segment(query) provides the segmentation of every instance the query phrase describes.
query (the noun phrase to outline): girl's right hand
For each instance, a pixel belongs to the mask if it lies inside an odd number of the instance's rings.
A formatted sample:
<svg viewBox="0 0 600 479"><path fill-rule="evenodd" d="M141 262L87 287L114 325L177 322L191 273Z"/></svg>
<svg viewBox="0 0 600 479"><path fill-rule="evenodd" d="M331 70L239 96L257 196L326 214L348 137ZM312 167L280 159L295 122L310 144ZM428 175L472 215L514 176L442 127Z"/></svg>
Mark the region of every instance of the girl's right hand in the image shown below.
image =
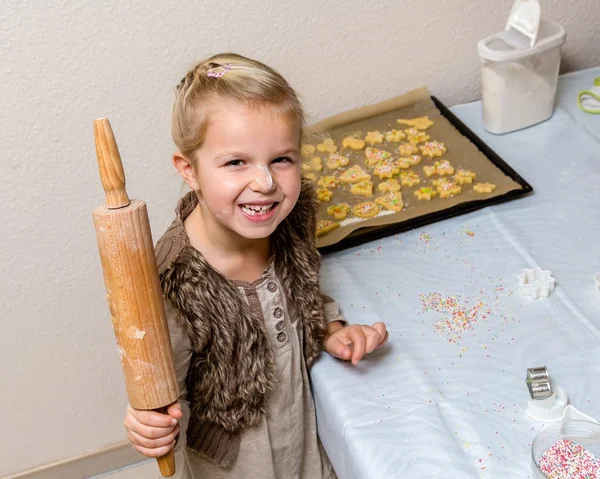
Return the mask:
<svg viewBox="0 0 600 479"><path fill-rule="evenodd" d="M176 438L179 433L179 429L178 420L184 416L181 407L177 401L167 407L167 414L160 413L155 411L137 410L128 405L126 411L124 424L127 431L127 437L132 446L139 452L145 456L154 458L163 456L175 446Z"/></svg>

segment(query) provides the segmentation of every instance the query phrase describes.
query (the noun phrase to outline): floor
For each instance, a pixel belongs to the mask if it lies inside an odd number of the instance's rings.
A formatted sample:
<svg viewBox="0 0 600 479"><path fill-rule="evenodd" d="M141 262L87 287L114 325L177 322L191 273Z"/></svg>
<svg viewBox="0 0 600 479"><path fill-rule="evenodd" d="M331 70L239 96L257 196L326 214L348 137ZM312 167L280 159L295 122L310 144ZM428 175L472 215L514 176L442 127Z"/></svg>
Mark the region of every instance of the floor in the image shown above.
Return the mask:
<svg viewBox="0 0 600 479"><path fill-rule="evenodd" d="M99 475L91 476L86 479L158 479L160 476L156 460L150 459L145 461Z"/></svg>

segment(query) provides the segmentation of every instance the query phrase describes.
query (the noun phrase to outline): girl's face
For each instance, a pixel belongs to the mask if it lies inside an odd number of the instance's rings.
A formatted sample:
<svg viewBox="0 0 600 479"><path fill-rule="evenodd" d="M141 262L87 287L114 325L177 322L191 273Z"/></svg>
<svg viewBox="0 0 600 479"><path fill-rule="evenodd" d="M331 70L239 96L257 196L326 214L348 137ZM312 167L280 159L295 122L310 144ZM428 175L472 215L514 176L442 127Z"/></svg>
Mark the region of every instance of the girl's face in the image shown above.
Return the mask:
<svg viewBox="0 0 600 479"><path fill-rule="evenodd" d="M269 107L251 107L228 101L220 101L210 116L204 143L195 153L195 178L200 196L203 215L229 233L248 239L261 239L270 236L291 211L297 202L301 187L300 158L299 154L300 128Z"/></svg>

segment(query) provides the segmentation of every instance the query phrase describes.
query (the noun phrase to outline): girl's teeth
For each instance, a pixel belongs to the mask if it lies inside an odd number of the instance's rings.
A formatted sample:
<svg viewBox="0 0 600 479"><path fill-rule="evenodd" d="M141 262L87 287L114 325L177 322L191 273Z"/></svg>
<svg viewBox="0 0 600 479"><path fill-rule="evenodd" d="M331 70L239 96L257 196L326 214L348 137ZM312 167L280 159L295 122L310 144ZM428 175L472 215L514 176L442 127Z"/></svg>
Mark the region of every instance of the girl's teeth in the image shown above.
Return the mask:
<svg viewBox="0 0 600 479"><path fill-rule="evenodd" d="M250 215L254 215L267 212L271 210L273 206L273 204L269 204L271 205L261 205L263 206L255 205L257 206L251 205L244 205L243 204L242 209L246 214Z"/></svg>

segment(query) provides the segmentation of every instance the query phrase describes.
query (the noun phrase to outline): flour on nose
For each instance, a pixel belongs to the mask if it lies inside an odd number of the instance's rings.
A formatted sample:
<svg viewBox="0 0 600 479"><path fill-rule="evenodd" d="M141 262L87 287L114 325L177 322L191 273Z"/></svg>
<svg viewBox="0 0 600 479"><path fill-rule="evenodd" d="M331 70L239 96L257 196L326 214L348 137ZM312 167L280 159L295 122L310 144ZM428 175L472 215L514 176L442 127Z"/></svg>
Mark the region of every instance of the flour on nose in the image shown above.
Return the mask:
<svg viewBox="0 0 600 479"><path fill-rule="evenodd" d="M269 169L267 166L261 165L256 165L257 168L264 173L265 178L264 178L264 182L269 189L273 189L274 182ZM257 183L261 184L263 183L263 179L261 178L256 178Z"/></svg>

